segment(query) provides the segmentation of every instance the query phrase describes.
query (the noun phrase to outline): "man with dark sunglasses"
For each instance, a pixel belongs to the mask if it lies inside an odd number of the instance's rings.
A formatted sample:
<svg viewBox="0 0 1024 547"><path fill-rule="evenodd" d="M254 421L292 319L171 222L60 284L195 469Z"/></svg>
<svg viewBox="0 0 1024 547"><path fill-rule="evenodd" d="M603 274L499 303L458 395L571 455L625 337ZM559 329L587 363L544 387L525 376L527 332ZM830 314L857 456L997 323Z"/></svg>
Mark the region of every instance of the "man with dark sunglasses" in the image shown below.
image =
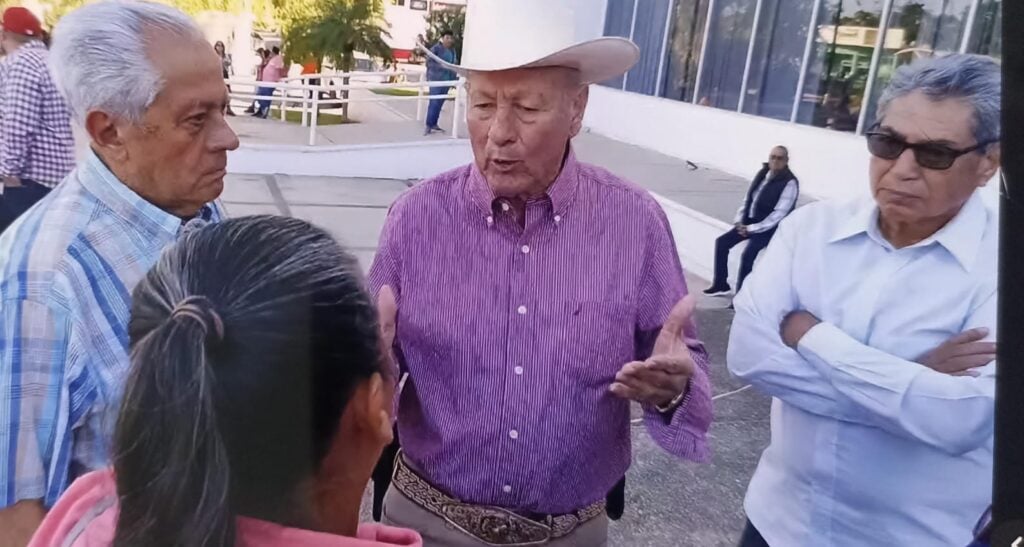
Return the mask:
<svg viewBox="0 0 1024 547"><path fill-rule="evenodd" d="M953 55L918 61L897 70L878 103L878 124L865 135L871 156L868 173L872 198L846 203L824 201L801 208L783 222L758 267L735 300L736 315L730 335L727 364L732 372L772 397L771 440L753 476L744 502L748 519L741 546L846 547L873 545L968 545L976 521L991 499L995 358L998 220L980 193L999 168L1000 71L996 61L980 56Z"/></svg>
<svg viewBox="0 0 1024 547"><path fill-rule="evenodd" d="M799 194L799 181L789 168L789 153L787 148L781 145L773 148L766 163L754 178L743 203L736 213L734 227L716 240L715 270L712 285L703 293L710 296L726 294L731 291L728 281L728 260L731 249L742 242L748 242L742 256L737 283L737 292L742 287L744 280L751 272L757 256L770 242L779 223L795 209Z"/></svg>

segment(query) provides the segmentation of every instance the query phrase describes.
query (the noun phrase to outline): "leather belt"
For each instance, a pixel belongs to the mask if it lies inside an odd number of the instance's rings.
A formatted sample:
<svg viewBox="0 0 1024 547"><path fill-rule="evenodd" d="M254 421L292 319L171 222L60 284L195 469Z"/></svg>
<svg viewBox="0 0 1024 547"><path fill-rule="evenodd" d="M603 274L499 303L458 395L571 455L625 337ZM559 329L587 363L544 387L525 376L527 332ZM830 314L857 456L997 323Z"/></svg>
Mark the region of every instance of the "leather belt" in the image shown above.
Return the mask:
<svg viewBox="0 0 1024 547"><path fill-rule="evenodd" d="M581 525L604 513L606 502L602 500L571 513L560 515L545 515L535 518L530 518L502 508L493 506L482 506L463 503L447 495L435 488L409 468L400 453L396 459L392 483L398 491L418 505L438 516L457 529L489 545L539 545L570 534Z"/></svg>

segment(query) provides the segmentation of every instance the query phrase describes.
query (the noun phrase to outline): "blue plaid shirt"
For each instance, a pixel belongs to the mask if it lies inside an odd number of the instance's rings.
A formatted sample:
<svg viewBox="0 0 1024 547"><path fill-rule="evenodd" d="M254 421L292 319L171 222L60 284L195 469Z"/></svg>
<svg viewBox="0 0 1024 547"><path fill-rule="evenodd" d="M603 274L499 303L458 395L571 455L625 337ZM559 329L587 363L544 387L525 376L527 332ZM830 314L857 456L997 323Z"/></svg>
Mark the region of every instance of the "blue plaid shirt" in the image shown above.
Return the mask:
<svg viewBox="0 0 1024 547"><path fill-rule="evenodd" d="M93 153L61 185L21 217L0 238L0 509L25 499L40 499L49 508L74 479L89 471L109 465L108 445L116 418L120 393L128 370L128 326L131 291L183 229L183 221L144 200L117 179ZM204 208L203 218L215 222L223 218L219 207L214 205Z"/></svg>
<svg viewBox="0 0 1024 547"><path fill-rule="evenodd" d="M0 175L28 179L52 188L70 173L75 164L73 139L69 110L56 88L48 70L48 51L42 41L29 41L0 62Z"/></svg>

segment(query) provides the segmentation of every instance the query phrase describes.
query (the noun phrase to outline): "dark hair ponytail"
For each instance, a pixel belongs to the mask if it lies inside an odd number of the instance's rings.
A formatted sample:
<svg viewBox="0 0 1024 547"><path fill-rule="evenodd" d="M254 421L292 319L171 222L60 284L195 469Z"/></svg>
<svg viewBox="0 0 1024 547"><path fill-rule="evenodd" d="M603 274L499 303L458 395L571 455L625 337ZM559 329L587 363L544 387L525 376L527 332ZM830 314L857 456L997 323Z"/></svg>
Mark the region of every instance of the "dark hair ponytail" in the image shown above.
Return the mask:
<svg viewBox="0 0 1024 547"><path fill-rule="evenodd" d="M356 385L382 370L377 317L357 260L322 230L298 219L264 216L233 219L190 232L165 251L157 264L134 289L129 330L132 365L114 437L114 463L120 507L114 545L118 547L235 547L235 517L239 515L286 524L295 514L300 485L314 476L333 443L342 414Z"/></svg>
<svg viewBox="0 0 1024 547"><path fill-rule="evenodd" d="M133 368L124 397L114 443L123 449L115 457L120 505L120 521L134 525L117 527L114 547L173 546L217 547L234 545L234 519L229 506L230 471L226 448L217 424L214 394L216 378L206 356L210 328L200 316L172 313L168 319L139 342L132 350L132 360L147 365ZM137 477L149 477L148 483L140 484Z"/></svg>

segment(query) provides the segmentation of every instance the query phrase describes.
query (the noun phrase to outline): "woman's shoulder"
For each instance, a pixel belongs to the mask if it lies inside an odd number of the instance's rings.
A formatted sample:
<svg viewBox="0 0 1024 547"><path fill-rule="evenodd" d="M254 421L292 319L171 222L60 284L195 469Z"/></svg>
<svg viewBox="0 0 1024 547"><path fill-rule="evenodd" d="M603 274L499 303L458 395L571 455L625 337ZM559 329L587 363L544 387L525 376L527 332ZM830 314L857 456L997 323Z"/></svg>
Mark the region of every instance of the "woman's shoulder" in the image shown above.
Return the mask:
<svg viewBox="0 0 1024 547"><path fill-rule="evenodd" d="M106 469L87 474L77 479L50 510L28 547L48 547L54 545L107 545L112 542L116 525L117 507L116 484L112 470Z"/></svg>

